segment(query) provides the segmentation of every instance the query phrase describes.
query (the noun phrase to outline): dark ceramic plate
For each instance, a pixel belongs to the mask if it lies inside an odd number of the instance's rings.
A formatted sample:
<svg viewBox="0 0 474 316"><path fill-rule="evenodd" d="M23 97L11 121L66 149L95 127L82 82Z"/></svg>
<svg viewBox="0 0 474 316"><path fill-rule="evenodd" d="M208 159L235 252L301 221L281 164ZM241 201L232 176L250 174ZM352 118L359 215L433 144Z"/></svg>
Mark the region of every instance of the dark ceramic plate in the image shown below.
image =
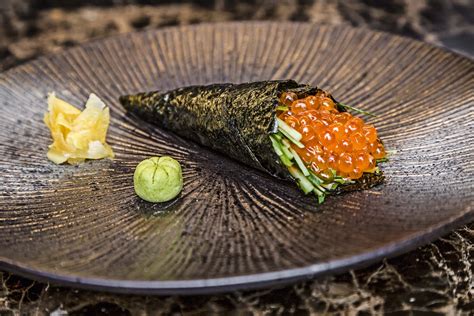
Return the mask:
<svg viewBox="0 0 474 316"><path fill-rule="evenodd" d="M121 36L94 42L57 55L43 58L6 72L0 76L1 123L0 140L0 267L32 277L71 285L125 292L170 293L204 293L263 286L342 271L406 251L433 239L462 223L473 219L473 120L474 63L466 58L405 38L353 28L283 23L236 23L173 28ZM262 173L126 115L118 102L118 95L153 89L169 89L187 85L221 82L240 82L290 78L329 90L338 99L348 104L360 106L379 115L373 120L388 148L398 151L383 167L387 183L370 190L331 197L320 207L313 198L303 196L294 185L276 180ZM112 120L108 139L116 153L116 160L91 161L79 166L56 166L45 158L50 136L42 121L49 90L75 104L83 104L90 92L95 92L111 106ZM184 167L185 187L179 199L166 205L152 205L140 201L133 192L132 175L136 164L147 156L167 154L176 157Z"/></svg>

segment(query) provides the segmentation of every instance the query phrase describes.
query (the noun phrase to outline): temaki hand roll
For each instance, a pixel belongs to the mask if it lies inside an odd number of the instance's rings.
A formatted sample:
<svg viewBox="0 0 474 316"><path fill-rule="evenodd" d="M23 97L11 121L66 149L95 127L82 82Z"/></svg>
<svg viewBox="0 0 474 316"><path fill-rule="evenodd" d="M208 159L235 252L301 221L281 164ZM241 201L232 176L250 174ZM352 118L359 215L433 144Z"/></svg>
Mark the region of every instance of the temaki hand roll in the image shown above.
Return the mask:
<svg viewBox="0 0 474 316"><path fill-rule="evenodd" d="M305 194L312 192L317 195L321 204L326 194L350 190L365 189L381 182L384 178L376 165L377 161L385 157L385 152L374 127L366 124L358 117L354 117L346 111L346 106L336 102L328 93L315 87L299 84L291 80L283 81L268 81L237 84L216 84L204 86L191 86L165 92L158 91L120 97L120 101L127 110L136 114L145 120L220 152L251 166L279 177L296 181Z"/></svg>

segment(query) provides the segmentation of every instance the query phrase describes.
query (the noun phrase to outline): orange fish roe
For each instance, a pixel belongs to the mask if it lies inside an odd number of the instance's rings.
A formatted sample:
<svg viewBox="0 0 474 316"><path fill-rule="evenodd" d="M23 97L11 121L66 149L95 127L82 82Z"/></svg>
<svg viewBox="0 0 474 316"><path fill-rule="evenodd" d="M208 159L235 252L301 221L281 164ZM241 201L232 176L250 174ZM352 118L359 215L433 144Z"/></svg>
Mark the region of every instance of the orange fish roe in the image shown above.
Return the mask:
<svg viewBox="0 0 474 316"><path fill-rule="evenodd" d="M324 179L331 176L331 169L335 170L337 175L354 179L360 178L364 172L371 172L375 167L375 161L386 156L385 150L377 135L377 131L373 125L367 124L360 118L354 116L347 112L339 112L335 103L326 93L320 91L315 95L300 99L292 92L283 93L280 98L281 105L287 106L289 110L279 112L278 117L300 133L303 138L299 141L306 147L298 148L295 144L291 145L307 166L314 172Z"/></svg>

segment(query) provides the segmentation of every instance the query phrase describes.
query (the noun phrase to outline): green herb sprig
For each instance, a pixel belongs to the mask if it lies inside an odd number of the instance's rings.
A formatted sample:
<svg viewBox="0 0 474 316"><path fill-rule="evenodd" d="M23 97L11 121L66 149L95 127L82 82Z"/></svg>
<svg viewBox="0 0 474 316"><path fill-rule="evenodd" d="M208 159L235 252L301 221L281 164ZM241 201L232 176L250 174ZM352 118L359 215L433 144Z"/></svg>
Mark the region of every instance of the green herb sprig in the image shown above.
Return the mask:
<svg viewBox="0 0 474 316"><path fill-rule="evenodd" d="M360 114L366 115L374 117L378 117L376 115L370 112L368 112L364 110L360 109L338 102L337 105L342 107L346 109L347 110L351 110Z"/></svg>

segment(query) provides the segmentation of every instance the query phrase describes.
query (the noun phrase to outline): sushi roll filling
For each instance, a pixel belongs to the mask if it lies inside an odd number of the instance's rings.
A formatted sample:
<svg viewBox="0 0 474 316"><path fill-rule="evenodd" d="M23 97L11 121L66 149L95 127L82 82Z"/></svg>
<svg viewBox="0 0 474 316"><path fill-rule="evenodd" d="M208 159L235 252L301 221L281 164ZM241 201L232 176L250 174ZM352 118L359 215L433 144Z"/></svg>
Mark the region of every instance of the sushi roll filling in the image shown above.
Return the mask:
<svg viewBox="0 0 474 316"><path fill-rule="evenodd" d="M329 94L319 89L316 94L299 98L295 92L283 92L279 99L279 103L276 109L278 131L270 136L275 151L292 176L296 179L300 187L306 194L313 192L318 196L320 203L324 200L325 195L341 184L350 183L359 179L366 173L379 172L377 162L386 159L386 152L374 126L366 123L360 118L345 111L345 106L334 101Z"/></svg>

